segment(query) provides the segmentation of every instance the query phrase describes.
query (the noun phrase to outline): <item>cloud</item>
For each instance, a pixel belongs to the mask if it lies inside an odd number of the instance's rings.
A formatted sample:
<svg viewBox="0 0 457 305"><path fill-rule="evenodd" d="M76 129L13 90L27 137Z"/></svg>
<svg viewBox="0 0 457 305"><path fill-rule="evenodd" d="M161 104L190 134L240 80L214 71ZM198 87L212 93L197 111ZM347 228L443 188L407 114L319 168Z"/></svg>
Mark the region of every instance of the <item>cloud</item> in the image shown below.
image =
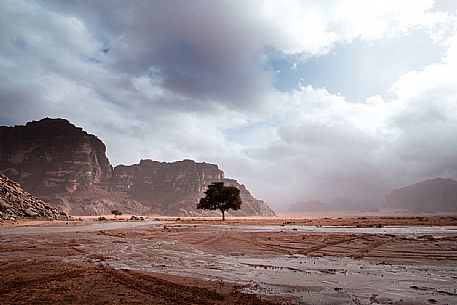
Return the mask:
<svg viewBox="0 0 457 305"><path fill-rule="evenodd" d="M257 26L251 13L254 8L247 5L246 9L240 10L241 2L223 1L215 2L197 1L189 5L188 1L162 2L135 1L132 6L121 2L105 3L89 2L82 7L76 3L63 3L58 1L50 4L48 8L64 14L74 14L100 36L109 49L105 57L113 59L108 68L133 78L151 78L165 90L187 98L186 103L216 101L238 107L244 107L254 103L264 93L269 90L270 76L259 69L260 61L256 59L262 51L264 44L261 26Z"/></svg>
<svg viewBox="0 0 457 305"><path fill-rule="evenodd" d="M379 96L373 96L360 103L354 103L339 95L331 94L323 88L316 88L305 86L288 93L282 93L282 99L274 111L280 119L277 123L277 137L269 145L250 155L252 159L274 160L276 166L274 170L265 169L269 174L282 177L281 185L294 185L299 180L303 185L297 185L282 197L278 195L277 190L263 190L278 202L284 197L299 198L304 201L317 198L328 201L337 196L350 197L357 201L382 203L383 197L396 187L439 176L457 178L457 164L454 159L457 155L456 137L457 123L457 82L453 76L457 72L455 52L456 41L453 37L449 43L448 50L440 62L427 66L423 70L406 72L396 81L390 90L393 98L385 100Z"/></svg>
<svg viewBox="0 0 457 305"><path fill-rule="evenodd" d="M440 175L457 178L455 138L457 108L457 87L453 77L456 73L457 53L456 13L452 10L437 9L433 1L270 1L139 1L123 2L1 1L0 9L0 123L19 124L43 117L64 117L98 136L107 144L109 156L113 163L133 163L144 157L168 161L186 158L218 163L228 176L236 177L258 196L271 202L277 207L300 200L350 197L364 202L382 199L393 187ZM390 39L401 40L418 31L428 37L448 51L439 61L422 67L408 67L385 94L375 95L359 101L330 91L321 84L305 83L286 92L278 91L274 85L276 74L266 67L273 53L285 60L292 57L296 63L316 59L345 45L361 47ZM355 89L364 85L349 78Z"/></svg>
<svg viewBox="0 0 457 305"><path fill-rule="evenodd" d="M354 39L371 40L388 37L400 36L418 28L429 31L439 28L444 22L448 15L444 11L432 11L434 1L429 0L413 1L374 1L353 0L345 1L301 1L273 1L263 1L259 7L268 24L273 24L274 31L273 38L271 42L274 47L287 53L302 53L306 56L324 55L337 43L351 43Z"/></svg>

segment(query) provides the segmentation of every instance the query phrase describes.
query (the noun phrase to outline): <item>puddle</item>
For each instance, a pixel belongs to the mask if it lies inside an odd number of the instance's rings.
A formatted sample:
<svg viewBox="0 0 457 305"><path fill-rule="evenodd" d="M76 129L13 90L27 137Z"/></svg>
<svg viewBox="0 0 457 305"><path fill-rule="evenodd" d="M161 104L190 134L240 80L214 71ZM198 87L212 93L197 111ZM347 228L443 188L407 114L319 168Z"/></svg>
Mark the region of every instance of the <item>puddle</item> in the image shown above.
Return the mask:
<svg viewBox="0 0 457 305"><path fill-rule="evenodd" d="M373 234L382 234L405 235L428 234L432 235L435 234L456 234L457 226L426 226L410 226L404 227L392 226L388 226L380 228L372 227L363 228L334 226L324 226L320 227L312 226L298 226L288 225L286 226L240 226L238 230L245 232L269 232L292 231L324 233L350 233Z"/></svg>
<svg viewBox="0 0 457 305"><path fill-rule="evenodd" d="M138 222L86 222L82 224L74 224L70 222L66 225L62 224L54 226L48 226L36 227L30 226L18 227L14 227L0 228L0 235L25 234L36 234L59 233L84 232L90 232L102 230L108 230L128 228L134 228L153 225L161 224L164 222L149 220Z"/></svg>

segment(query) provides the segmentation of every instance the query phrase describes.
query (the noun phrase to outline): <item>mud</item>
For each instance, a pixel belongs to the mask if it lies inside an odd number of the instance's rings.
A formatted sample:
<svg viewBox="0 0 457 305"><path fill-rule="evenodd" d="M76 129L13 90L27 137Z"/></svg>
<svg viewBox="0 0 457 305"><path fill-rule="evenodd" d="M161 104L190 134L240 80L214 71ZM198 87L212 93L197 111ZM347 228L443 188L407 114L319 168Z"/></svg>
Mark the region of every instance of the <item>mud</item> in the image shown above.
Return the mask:
<svg viewBox="0 0 457 305"><path fill-rule="evenodd" d="M60 304L98 303L123 304L263 304L293 303L300 304L457 304L457 228L451 217L445 219L437 218L420 221L421 227L411 218L412 225L399 225L400 219L371 219L364 225L348 225L352 220L342 223L336 217L333 224L326 219L314 226L308 225L307 219L269 220L236 219L223 224L216 220L188 219L173 221L169 219L138 223L120 222L64 224L59 223L43 226L9 226L0 228L0 304ZM442 226L431 225L441 220ZM373 227L380 222L382 227Z"/></svg>

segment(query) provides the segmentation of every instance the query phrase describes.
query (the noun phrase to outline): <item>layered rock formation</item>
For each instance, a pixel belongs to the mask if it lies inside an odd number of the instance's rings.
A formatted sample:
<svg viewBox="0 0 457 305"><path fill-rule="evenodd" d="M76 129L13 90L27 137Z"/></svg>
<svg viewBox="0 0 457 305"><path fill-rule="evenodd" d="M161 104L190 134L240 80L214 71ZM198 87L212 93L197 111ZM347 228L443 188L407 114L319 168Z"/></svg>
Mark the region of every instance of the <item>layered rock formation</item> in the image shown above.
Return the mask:
<svg viewBox="0 0 457 305"><path fill-rule="evenodd" d="M151 212L167 215L193 216L198 215L218 215L218 212L196 210L196 204L203 195L208 185L213 182L222 181L228 185L232 185L240 189L240 195L243 203L241 209L237 211L229 211L228 215L274 216L273 212L266 203L253 197L244 185L240 185L236 180L224 178L224 173L215 164L197 163L191 160L185 160L171 163L148 160L141 160L139 164L135 164L130 166L120 165L114 168L113 175L107 184L114 191L127 191L129 197L151 208Z"/></svg>
<svg viewBox="0 0 457 305"><path fill-rule="evenodd" d="M252 215L271 216L275 216L275 214L271 208L262 200L257 199L253 197L251 193L247 190L246 186L242 184L239 184L236 180L232 179L224 178L222 181L227 185L236 186L240 191L240 196L242 200L243 204L241 210L237 211L230 211L226 213L229 215L237 215L241 216L245 213Z"/></svg>
<svg viewBox="0 0 457 305"><path fill-rule="evenodd" d="M209 183L216 181L222 181L240 188L243 204L240 210L232 212L232 215L247 216L273 216L274 213L265 202L255 199L246 188L235 180L224 178L224 174L216 165L185 160L171 163L143 160L138 164L128 166L120 165L113 169L105 153L105 145L96 137L62 119L44 119L37 122L30 122L24 126L0 127L0 169L4 174L17 181L27 190L70 213L76 215L89 215L105 213L115 209L120 210L125 213L174 215L178 216L191 215L216 215L216 212L196 210L196 205Z"/></svg>
<svg viewBox="0 0 457 305"><path fill-rule="evenodd" d="M422 212L453 212L457 211L457 180L437 178L420 182L409 186L394 190L391 194L387 196L386 203L388 207L407 209L408 210Z"/></svg>
<svg viewBox="0 0 457 305"><path fill-rule="evenodd" d="M25 126L5 127L0 127L0 169L5 175L18 182L28 191L39 196L46 196L63 192L71 193L77 190L87 189L94 184L99 184L112 175L112 168L105 154L106 149L104 144L96 137L71 124L65 119L43 119L39 121L28 122Z"/></svg>
<svg viewBox="0 0 457 305"><path fill-rule="evenodd" d="M51 207L41 200L24 191L19 184L9 179L5 176L0 174L0 220L14 220L20 218L30 218L53 219L64 219L68 217L64 213L60 213L55 209Z"/></svg>

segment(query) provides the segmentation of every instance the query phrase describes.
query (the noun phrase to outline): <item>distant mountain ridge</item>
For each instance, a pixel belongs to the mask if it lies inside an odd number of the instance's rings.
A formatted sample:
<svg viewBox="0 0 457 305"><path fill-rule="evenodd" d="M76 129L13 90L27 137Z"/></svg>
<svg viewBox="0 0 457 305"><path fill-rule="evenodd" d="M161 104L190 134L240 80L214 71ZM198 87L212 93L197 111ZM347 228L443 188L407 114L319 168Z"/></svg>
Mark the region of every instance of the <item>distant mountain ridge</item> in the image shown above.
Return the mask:
<svg viewBox="0 0 457 305"><path fill-rule="evenodd" d="M452 179L436 178L427 180L408 186L393 190L386 198L386 206L394 208L401 208L413 211L426 212L457 212L457 181Z"/></svg>
<svg viewBox="0 0 457 305"><path fill-rule="evenodd" d="M185 216L218 215L217 212L196 210L196 204L209 183L217 181L223 181L240 189L243 202L242 208L237 211L231 211L231 215L244 216L271 216L275 215L266 203L253 197L245 186L232 179L227 179L217 165L186 160L171 163L148 160L142 160L137 164L112 166L106 156L106 148L103 142L95 136L88 133L64 119L46 119L30 122L23 126L12 127L0 126L0 172L22 185L24 189L68 213L75 215L91 215L108 213L115 208L125 213Z"/></svg>
<svg viewBox="0 0 457 305"><path fill-rule="evenodd" d="M289 206L288 212L293 213L305 213L310 212L314 213L325 212L377 212L382 208L405 210L412 212L457 212L457 181L449 178L436 178L423 181L404 187L393 190L386 198L385 206L377 206L373 203L360 203L354 202L349 198L335 198L331 203L323 202L316 200L310 200L303 202L298 202Z"/></svg>

